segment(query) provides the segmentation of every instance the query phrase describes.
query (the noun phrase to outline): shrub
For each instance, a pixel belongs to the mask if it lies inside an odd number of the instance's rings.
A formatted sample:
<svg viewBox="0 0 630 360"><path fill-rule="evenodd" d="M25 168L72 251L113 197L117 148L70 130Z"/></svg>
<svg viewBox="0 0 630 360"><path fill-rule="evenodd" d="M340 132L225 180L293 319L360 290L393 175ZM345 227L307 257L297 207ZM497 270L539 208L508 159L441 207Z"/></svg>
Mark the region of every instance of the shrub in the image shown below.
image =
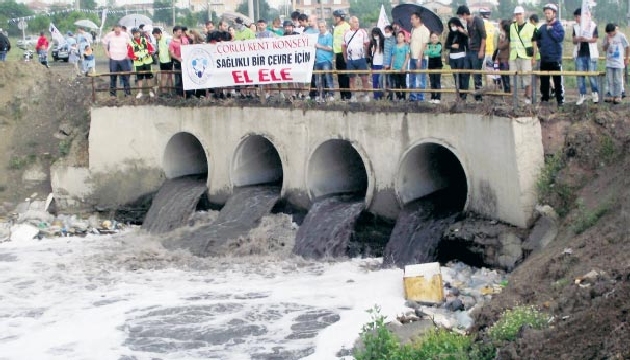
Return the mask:
<svg viewBox="0 0 630 360"><path fill-rule="evenodd" d="M462 335L443 329L438 329L427 332L420 340L417 347L415 349L413 359L433 359L456 360L465 360L470 359L469 351L471 346L471 339L467 336Z"/></svg>
<svg viewBox="0 0 630 360"><path fill-rule="evenodd" d="M380 314L380 306L376 305L373 308L367 311L371 316L371 321L363 325L362 331L360 337L363 344L363 348L354 351L354 356L356 360L365 360L404 359L399 357L401 348L398 339L385 327L385 317Z"/></svg>
<svg viewBox="0 0 630 360"><path fill-rule="evenodd" d="M532 306L518 306L511 310L506 310L501 316L498 321L493 324L488 331L488 334L493 341L512 341L516 339L518 334L522 327L527 326L538 330L547 327L548 323L548 317L536 309Z"/></svg>

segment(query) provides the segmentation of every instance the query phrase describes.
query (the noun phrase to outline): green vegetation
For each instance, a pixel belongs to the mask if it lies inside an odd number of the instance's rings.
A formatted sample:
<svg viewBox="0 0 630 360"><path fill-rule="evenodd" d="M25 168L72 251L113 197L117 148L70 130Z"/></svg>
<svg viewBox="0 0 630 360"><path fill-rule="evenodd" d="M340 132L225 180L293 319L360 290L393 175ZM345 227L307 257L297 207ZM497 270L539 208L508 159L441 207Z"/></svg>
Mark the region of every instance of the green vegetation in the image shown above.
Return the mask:
<svg viewBox="0 0 630 360"><path fill-rule="evenodd" d="M583 232L595 224L610 208L610 202L606 201L601 204L594 209L588 209L584 203L583 199L579 198L577 201L577 210L578 214L573 224L572 228L575 233L579 234Z"/></svg>
<svg viewBox="0 0 630 360"><path fill-rule="evenodd" d="M16 156L12 156L9 161L9 169L14 170L20 170L24 168L25 166L29 164L29 158L27 157Z"/></svg>
<svg viewBox="0 0 630 360"><path fill-rule="evenodd" d="M513 309L505 311L497 322L488 330L488 334L491 339L496 342L505 341L512 341L516 339L520 330L525 326L538 330L546 328L548 325L548 316L531 306L518 306Z"/></svg>
<svg viewBox="0 0 630 360"><path fill-rule="evenodd" d="M69 154L71 145L71 141L69 140L61 140L59 144L59 151L61 156L66 156Z"/></svg>
<svg viewBox="0 0 630 360"><path fill-rule="evenodd" d="M399 360L422 359L471 360L489 360L494 358L496 353L495 345L499 345L505 341L515 341L522 327L527 327L538 330L548 327L548 316L531 306L518 306L513 309L505 311L501 316L489 329L487 334L492 343L480 341L475 342L472 336L461 335L444 329L432 329L411 344L401 345L397 337L386 328L385 319L380 313L380 307L376 305L367 312L371 314L371 320L363 326L360 336L363 345L354 350L354 357L358 360Z"/></svg>
<svg viewBox="0 0 630 360"><path fill-rule="evenodd" d="M604 165L610 165L618 155L614 142L610 136L603 136L600 141L599 148L599 155L604 163Z"/></svg>
<svg viewBox="0 0 630 360"><path fill-rule="evenodd" d="M559 172L563 169L565 165L563 156L560 154L556 154L546 158L544 167L542 168L536 184L538 195L538 201L541 203L548 203L554 206L559 215L562 216L566 215L569 211L573 195L572 189L568 185L556 183Z"/></svg>

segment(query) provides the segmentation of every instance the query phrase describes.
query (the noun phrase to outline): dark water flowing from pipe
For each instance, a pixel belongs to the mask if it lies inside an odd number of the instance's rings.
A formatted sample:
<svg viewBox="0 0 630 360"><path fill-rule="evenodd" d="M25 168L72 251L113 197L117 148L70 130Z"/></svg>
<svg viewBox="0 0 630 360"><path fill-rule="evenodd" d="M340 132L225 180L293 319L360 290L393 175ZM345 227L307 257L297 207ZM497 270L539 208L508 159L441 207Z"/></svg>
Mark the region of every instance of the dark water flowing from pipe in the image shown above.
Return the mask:
<svg viewBox="0 0 630 360"><path fill-rule="evenodd" d="M297 233L294 250L294 254L308 258L317 259L327 257L341 257L347 255L348 246L354 231L354 225L365 207L364 199L346 195L337 195L322 199L314 203L305 218Z"/></svg>
<svg viewBox="0 0 630 360"><path fill-rule="evenodd" d="M442 237L443 232L456 221L463 205L461 196L451 189L447 188L436 192L405 205L399 214L396 224L391 234L390 239L385 249L383 266L395 265L401 267L405 265L432 262L436 260L438 244Z"/></svg>
<svg viewBox="0 0 630 360"><path fill-rule="evenodd" d="M164 233L171 231L186 224L190 216L194 211L201 197L207 190L206 179L206 175L191 175L166 180L155 196L142 225L143 229L155 234Z"/></svg>
<svg viewBox="0 0 630 360"><path fill-rule="evenodd" d="M205 257L219 255L215 250L225 245L227 241L246 235L249 231L256 227L263 216L269 214L280 197L280 188L276 186L262 185L236 188L219 214L217 220L210 224L200 226L191 231L184 236L163 241L166 248L186 248L196 255Z"/></svg>

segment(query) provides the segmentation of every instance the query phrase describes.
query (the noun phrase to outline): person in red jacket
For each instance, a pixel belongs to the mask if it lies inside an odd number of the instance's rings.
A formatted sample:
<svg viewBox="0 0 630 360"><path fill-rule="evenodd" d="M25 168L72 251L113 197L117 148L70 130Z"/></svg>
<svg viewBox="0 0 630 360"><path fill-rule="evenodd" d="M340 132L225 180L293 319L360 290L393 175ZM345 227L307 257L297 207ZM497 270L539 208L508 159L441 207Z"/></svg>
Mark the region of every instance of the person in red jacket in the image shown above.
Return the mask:
<svg viewBox="0 0 630 360"><path fill-rule="evenodd" d="M48 52L50 45L48 40L45 35L44 31L40 32L40 36L38 39L35 50L38 54L40 63L48 68L48 63L47 58Z"/></svg>
<svg viewBox="0 0 630 360"><path fill-rule="evenodd" d="M142 90L143 84L143 80L147 78L147 84L154 76L150 73L153 60L152 56L155 51L151 43L146 38L141 36L141 31L135 27L132 31L133 38L128 49L128 58L133 61L136 72L145 72L137 74L137 82L139 89L139 91L136 98L141 98L143 95ZM149 91L150 98L155 96L151 87Z"/></svg>

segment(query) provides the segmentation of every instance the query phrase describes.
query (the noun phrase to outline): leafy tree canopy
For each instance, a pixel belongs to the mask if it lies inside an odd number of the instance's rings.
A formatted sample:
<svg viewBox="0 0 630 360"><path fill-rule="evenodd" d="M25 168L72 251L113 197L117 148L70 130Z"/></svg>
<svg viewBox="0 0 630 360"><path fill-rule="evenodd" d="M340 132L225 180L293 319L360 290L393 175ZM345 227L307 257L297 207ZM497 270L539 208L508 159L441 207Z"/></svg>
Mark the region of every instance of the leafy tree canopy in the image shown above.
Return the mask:
<svg viewBox="0 0 630 360"><path fill-rule="evenodd" d="M385 5L385 10L391 23L391 1L375 0L350 0L350 15L358 17L361 23L361 27L366 28L370 28L376 26L380 12L381 5Z"/></svg>

